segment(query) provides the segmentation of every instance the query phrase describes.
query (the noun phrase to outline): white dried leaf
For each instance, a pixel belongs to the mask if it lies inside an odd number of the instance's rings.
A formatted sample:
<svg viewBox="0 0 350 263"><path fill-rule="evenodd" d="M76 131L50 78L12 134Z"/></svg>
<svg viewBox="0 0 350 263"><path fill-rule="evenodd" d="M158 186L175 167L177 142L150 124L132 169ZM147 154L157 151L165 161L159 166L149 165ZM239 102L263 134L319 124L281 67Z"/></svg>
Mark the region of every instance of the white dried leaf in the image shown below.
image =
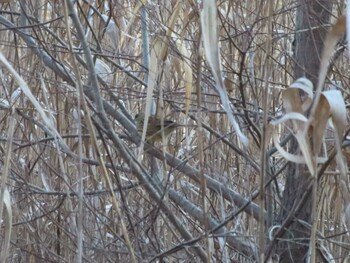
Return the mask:
<svg viewBox="0 0 350 263"><path fill-rule="evenodd" d="M242 133L238 124L232 112L236 109L230 102L224 84L221 71L221 65L219 53L219 45L217 27L217 15L216 0L203 0L203 6L200 17L201 21L202 35L204 47L205 54L209 65L216 83L216 89L219 94L223 107L227 114L229 120L243 145L248 146L249 142L248 138Z"/></svg>
<svg viewBox="0 0 350 263"><path fill-rule="evenodd" d="M11 103L14 103L17 98L21 95L22 91L23 90L19 87L16 89L15 89L11 95Z"/></svg>
<svg viewBox="0 0 350 263"><path fill-rule="evenodd" d="M10 107L10 102L9 104L8 100L4 99L0 99L0 109L9 109Z"/></svg>
<svg viewBox="0 0 350 263"><path fill-rule="evenodd" d="M304 122L308 121L307 120L307 118L303 115L301 113L295 112L289 112L282 117L276 120L272 121L271 122L272 125L277 125L285 122L291 120L296 120Z"/></svg>
<svg viewBox="0 0 350 263"><path fill-rule="evenodd" d="M293 83L291 84L289 88L294 88L302 90L307 94L309 98L313 98L313 86L312 82L308 79L304 77L298 79Z"/></svg>
<svg viewBox="0 0 350 263"><path fill-rule="evenodd" d="M273 138L274 144L279 153L287 160L296 163L303 164L307 164L308 167L310 172L314 172L315 168L310 157L309 158L305 158L306 154L304 154L305 151L307 153L311 151L308 151L306 146L301 147L299 148L303 148L302 152L303 152L303 155L298 155L292 154L283 149L283 148L280 144L277 133L275 131L273 134ZM319 157L317 157L316 160L317 163L321 164L327 161L327 158ZM297 133L295 137L300 145L305 145L305 143L302 139ZM306 155L310 156L310 153Z"/></svg>
<svg viewBox="0 0 350 263"><path fill-rule="evenodd" d="M112 71L108 65L103 61L101 59L97 59L95 64L95 68L96 74L104 80L104 81L108 83L112 82L113 78Z"/></svg>
<svg viewBox="0 0 350 263"><path fill-rule="evenodd" d="M342 138L344 134L347 124L347 120L346 105L344 101L343 97L340 91L336 90L331 90L321 93L327 100L331 109L330 112L331 119L335 130L335 138L337 151L336 160L339 170L344 178L346 177L347 169L347 164L343 156L342 151ZM319 117L324 117L323 115Z"/></svg>

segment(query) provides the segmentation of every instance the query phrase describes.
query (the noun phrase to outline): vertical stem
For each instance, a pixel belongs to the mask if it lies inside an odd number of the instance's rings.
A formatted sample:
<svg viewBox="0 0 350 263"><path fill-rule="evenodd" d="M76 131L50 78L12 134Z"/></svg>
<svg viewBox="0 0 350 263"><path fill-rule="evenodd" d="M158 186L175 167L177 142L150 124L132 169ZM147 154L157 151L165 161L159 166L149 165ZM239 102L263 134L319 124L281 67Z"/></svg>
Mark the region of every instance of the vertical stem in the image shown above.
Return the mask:
<svg viewBox="0 0 350 263"><path fill-rule="evenodd" d="M316 164L315 167L315 173L313 176L313 180L312 199L312 220L311 239L311 243L310 252L311 256L310 261L312 263L316 262L316 241L317 221L318 218L317 213L317 191L318 185Z"/></svg>
<svg viewBox="0 0 350 263"><path fill-rule="evenodd" d="M263 112L263 130L262 128L260 163L261 161L260 188L260 200L261 208L260 212L259 231L259 262L264 262L265 235L265 221L264 216L265 198L266 164L267 160L266 153L267 142L266 137L266 131L268 123L267 115L268 111L269 101L269 79L271 72L271 64L270 60L271 52L272 25L273 4L273 0L269 0L267 7L267 14L268 18L267 25L266 53L264 79L264 87L262 104Z"/></svg>
<svg viewBox="0 0 350 263"><path fill-rule="evenodd" d="M210 263L210 255L211 249L209 237L208 232L208 226L209 228L207 217L208 210L207 206L206 197L206 191L207 185L205 177L203 175L203 169L204 159L203 152L204 154L203 138L202 140L203 132L201 118L201 110L202 100L201 85L202 55L200 47L201 45L201 29L199 28L197 39L197 76L196 83L197 105L198 105L197 112L197 130L198 152L198 156L199 160L198 165L198 175L201 179L201 194L203 210L203 219L206 242L207 259L207 263Z"/></svg>
<svg viewBox="0 0 350 263"><path fill-rule="evenodd" d="M148 82L148 78L149 60L149 42L148 25L147 23L148 19L148 15L146 11L145 6L142 6L141 9L141 28L142 40L143 60L145 68L147 68L147 72L146 70L145 75L144 81L147 83Z"/></svg>

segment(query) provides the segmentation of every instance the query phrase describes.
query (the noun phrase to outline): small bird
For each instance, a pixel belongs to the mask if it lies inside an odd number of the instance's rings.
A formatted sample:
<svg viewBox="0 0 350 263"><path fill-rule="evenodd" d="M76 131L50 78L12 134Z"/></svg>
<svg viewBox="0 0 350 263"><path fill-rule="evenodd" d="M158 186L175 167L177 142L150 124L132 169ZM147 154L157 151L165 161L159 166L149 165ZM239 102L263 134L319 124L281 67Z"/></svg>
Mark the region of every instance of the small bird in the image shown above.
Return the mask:
<svg viewBox="0 0 350 263"><path fill-rule="evenodd" d="M149 116L147 129L146 134L146 138L147 142L152 143L156 142L157 141L161 141L163 137L166 138L174 131L176 130L176 128L184 126L173 121L164 119L163 122L159 119L154 116ZM138 113L135 117L136 125L137 129L140 134L142 134L144 123L145 116L144 113Z"/></svg>

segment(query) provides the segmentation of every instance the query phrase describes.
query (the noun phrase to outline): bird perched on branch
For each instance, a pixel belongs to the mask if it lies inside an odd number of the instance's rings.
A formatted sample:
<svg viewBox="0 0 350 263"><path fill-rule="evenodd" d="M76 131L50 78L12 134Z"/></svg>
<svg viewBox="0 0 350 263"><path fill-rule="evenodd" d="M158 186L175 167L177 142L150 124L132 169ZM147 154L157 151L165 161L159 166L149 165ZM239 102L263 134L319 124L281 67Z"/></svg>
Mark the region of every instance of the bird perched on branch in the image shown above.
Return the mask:
<svg viewBox="0 0 350 263"><path fill-rule="evenodd" d="M176 123L176 122L169 120L164 119L163 122L159 119L154 116L149 116L146 134L146 138L147 142L152 143L156 142L157 141L161 141L163 137L166 138L174 131L179 127L183 127L184 125ZM144 123L145 116L144 113L138 113L135 117L136 124L138 132L142 134Z"/></svg>

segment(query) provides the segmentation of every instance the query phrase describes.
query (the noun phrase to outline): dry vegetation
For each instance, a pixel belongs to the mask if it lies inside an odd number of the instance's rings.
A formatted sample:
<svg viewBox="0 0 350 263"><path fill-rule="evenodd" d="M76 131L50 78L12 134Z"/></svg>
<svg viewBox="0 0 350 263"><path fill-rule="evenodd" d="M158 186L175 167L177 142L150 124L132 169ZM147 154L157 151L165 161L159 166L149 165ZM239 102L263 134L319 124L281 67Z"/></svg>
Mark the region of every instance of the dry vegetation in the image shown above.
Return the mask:
<svg viewBox="0 0 350 263"><path fill-rule="evenodd" d="M216 1L221 68L216 68L224 80L221 87L213 74L213 65L208 62L208 51L203 49L202 36L213 32L201 26L199 1L148 1L146 7L138 0L76 1L73 12L72 1L16 0L0 4L1 54L0 58L1 182L1 262L210 262L256 262L260 251L266 251L266 259L276 259L275 244L268 239L270 225L278 230L287 163L285 156L277 151L271 139L271 127L268 123L284 114L282 92L294 81L293 46L297 1L276 1L270 10L266 1ZM342 262L349 253L349 240L342 220L343 202L339 184L338 166L331 162L317 186L316 218L317 232L313 232L317 245L334 257L334 262ZM168 139L153 146L141 143L133 121L135 114L146 111L146 105L156 110L159 115L187 125ZM349 81L349 61L343 53L344 47L339 44L336 63L332 64L326 86L337 85L347 101ZM244 146L227 114L220 88L225 88L235 120L250 142L248 147ZM287 141L292 125L275 125L280 141ZM344 11L344 3L337 1L332 12L332 23ZM209 39L215 48L215 35L209 35ZM328 156L326 146L322 156ZM327 137L319 143L327 142Z"/></svg>

